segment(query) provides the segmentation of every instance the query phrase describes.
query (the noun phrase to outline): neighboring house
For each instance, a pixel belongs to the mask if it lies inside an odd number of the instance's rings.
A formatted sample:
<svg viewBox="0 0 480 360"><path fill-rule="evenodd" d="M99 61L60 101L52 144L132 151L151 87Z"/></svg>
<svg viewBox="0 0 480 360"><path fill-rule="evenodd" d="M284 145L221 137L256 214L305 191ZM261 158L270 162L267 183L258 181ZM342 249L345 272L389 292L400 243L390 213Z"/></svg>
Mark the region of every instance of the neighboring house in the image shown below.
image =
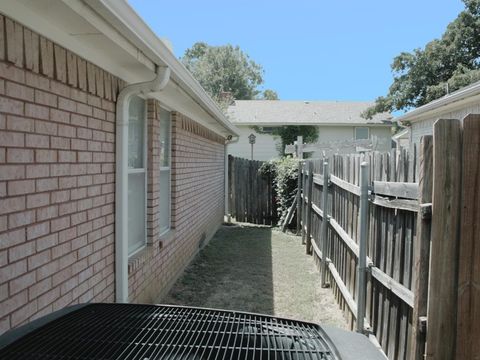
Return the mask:
<svg viewBox="0 0 480 360"><path fill-rule="evenodd" d="M471 113L476 114L480 114L480 81L458 90L448 95L412 110L396 119L404 126L410 126L410 147L418 146L423 135L433 135L433 125L436 120L440 118L449 119L458 119L462 120L467 115Z"/></svg>
<svg viewBox="0 0 480 360"><path fill-rule="evenodd" d="M164 44L154 34L124 0L20 0L0 2L0 17L0 333L68 305L85 302L156 302L166 292L200 248L212 236L223 221L226 141L236 135L236 131L212 100Z"/></svg>
<svg viewBox="0 0 480 360"><path fill-rule="evenodd" d="M351 146L355 140L371 140L375 146L375 150L386 151L391 148L391 136L392 116L387 113L379 114L368 120L361 117L361 113L374 103L368 102L316 101L250 100L236 100L228 109L228 116L231 122L239 128L240 136L237 142L228 145L228 152L236 157L251 158L251 147L248 136L253 133L256 137L256 141L253 147L253 158L257 160L267 160L279 157L280 145L280 139L268 134L276 127L287 125L310 125L317 126L319 131L318 135L319 151L312 155L316 157L321 156L321 149L327 148L332 151L341 153L355 151L355 146ZM262 129L261 134L255 131L252 126L257 126Z"/></svg>

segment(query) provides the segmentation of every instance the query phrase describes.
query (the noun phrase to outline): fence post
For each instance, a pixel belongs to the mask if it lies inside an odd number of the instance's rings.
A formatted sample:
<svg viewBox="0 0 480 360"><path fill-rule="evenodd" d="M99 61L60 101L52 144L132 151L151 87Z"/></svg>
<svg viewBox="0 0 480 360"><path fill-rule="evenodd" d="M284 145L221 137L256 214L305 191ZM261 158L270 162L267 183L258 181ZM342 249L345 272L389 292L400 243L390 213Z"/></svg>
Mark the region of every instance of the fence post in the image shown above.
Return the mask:
<svg viewBox="0 0 480 360"><path fill-rule="evenodd" d="M310 160L308 163L308 184L307 188L308 194L307 193L308 200L307 205L306 222L307 226L306 233L306 254L312 254L311 245L311 239L312 217L312 206L313 184L313 161Z"/></svg>
<svg viewBox="0 0 480 360"><path fill-rule="evenodd" d="M302 201L301 195L302 187L302 162L300 161L299 160L298 164L297 195L297 223L296 227L297 235L301 235L301 221Z"/></svg>
<svg viewBox="0 0 480 360"><path fill-rule="evenodd" d="M413 256L414 277L412 290L415 296L413 309L412 340L408 358L414 360L423 360L425 349L426 336L422 319L426 318L427 312L429 260L430 254L431 214L432 191L433 171L433 141L432 136L424 136L421 140L419 163L419 203L421 207L417 220L417 238L414 243Z"/></svg>
<svg viewBox="0 0 480 360"><path fill-rule="evenodd" d="M296 153L298 159L302 160L303 158L303 136L297 136Z"/></svg>
<svg viewBox="0 0 480 360"><path fill-rule="evenodd" d="M366 259L367 236L368 200L369 166L367 162L362 162L360 172L360 213L359 217L360 227L359 245L358 274L358 289L357 312L356 320L357 332L364 333L364 322L366 307L366 270L367 272Z"/></svg>
<svg viewBox="0 0 480 360"><path fill-rule="evenodd" d="M451 119L440 119L435 122L434 129L433 200L432 217L430 269L429 284L426 359L446 360L455 358L457 293L458 250L460 222L460 211L462 160L462 133L460 120Z"/></svg>
<svg viewBox="0 0 480 360"><path fill-rule="evenodd" d="M323 214L321 231L322 247L322 287L328 287L327 278L328 265L327 262L327 243L328 217L328 191L329 175L329 171L328 162L324 160L323 165L323 183L322 204L322 208Z"/></svg>
<svg viewBox="0 0 480 360"><path fill-rule="evenodd" d="M302 244L305 244L305 240L306 216L307 210L306 206L307 186L307 174L306 176L307 163L305 162L301 162L302 173L302 177L301 179L302 183L301 188L302 186L302 193L303 197L301 200L302 207L301 214L302 215L301 222L301 230Z"/></svg>

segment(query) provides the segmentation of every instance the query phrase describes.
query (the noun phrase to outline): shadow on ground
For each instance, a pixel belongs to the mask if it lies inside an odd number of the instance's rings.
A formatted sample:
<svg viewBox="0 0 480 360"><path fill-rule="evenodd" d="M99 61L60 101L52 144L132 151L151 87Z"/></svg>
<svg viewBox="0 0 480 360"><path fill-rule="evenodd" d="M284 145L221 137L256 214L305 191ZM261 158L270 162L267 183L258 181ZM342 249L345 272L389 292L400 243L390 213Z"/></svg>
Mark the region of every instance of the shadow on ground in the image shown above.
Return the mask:
<svg viewBox="0 0 480 360"><path fill-rule="evenodd" d="M234 227L222 227L210 242L198 255L162 302L169 304L185 305L262 313L346 327L346 323L330 289L321 289L320 278L312 257L305 255L305 249L299 237L288 235L271 228L251 225L242 225Z"/></svg>
<svg viewBox="0 0 480 360"><path fill-rule="evenodd" d="M250 227L222 227L206 247L199 254L171 290L164 302L177 304L238 310L271 314L274 312L273 301L271 246L271 236L272 230L268 228Z"/></svg>

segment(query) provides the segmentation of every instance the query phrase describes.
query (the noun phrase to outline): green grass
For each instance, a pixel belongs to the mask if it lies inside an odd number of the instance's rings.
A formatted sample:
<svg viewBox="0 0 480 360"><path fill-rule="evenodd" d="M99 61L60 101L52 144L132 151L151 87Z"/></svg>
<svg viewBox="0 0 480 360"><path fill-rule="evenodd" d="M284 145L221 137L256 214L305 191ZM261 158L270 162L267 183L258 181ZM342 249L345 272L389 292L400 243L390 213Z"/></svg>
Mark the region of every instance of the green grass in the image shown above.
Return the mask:
<svg viewBox="0 0 480 360"><path fill-rule="evenodd" d="M320 285L320 276L312 257L305 255L305 249L299 237L288 235L272 228L253 226L240 226L238 227L222 227L208 245L203 249L170 291L163 303L195 306L254 312L299 319L338 326L345 328L346 323L330 289L322 289Z"/></svg>

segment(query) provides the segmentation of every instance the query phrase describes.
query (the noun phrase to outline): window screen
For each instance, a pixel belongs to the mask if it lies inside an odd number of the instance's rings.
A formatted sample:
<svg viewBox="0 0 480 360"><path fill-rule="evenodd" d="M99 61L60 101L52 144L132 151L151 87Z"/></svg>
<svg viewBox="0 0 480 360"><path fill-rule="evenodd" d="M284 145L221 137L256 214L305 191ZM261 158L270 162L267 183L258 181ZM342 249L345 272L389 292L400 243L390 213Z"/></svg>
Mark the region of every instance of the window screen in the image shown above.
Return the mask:
<svg viewBox="0 0 480 360"><path fill-rule="evenodd" d="M128 250L130 255L145 245L146 239L145 229L146 227L146 175L145 152L146 138L145 125L145 100L138 97L134 97L130 100L129 107L128 146L128 245Z"/></svg>
<svg viewBox="0 0 480 360"><path fill-rule="evenodd" d="M171 117L169 112L161 108L160 117L160 159L159 194L159 220L160 232L161 234L166 232L170 229L171 207Z"/></svg>

